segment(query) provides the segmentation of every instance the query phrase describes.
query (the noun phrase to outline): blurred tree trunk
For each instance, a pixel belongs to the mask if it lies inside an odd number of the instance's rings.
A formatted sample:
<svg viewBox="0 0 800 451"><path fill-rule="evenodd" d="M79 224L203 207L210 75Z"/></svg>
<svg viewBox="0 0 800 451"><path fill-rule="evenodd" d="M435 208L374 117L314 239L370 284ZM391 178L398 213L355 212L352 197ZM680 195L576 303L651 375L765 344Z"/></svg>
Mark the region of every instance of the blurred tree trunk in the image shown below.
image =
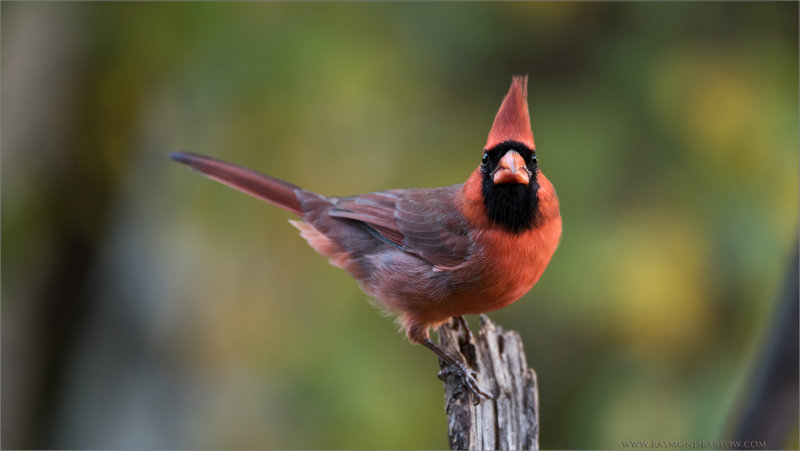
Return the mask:
<svg viewBox="0 0 800 451"><path fill-rule="evenodd" d="M732 428L735 439L743 442L750 440L765 441L768 449L791 449L791 444L787 441L796 436L799 413L798 402L798 384L800 360L800 336L798 320L800 313L800 257L796 250L788 269L784 285L772 317L768 335L756 359L753 372L741 395L740 402L742 406L732 419Z"/></svg>
<svg viewBox="0 0 800 451"><path fill-rule="evenodd" d="M2 410L9 413L2 421L2 448L57 448L53 441L53 424L65 383L65 375L76 352L78 339L97 304L89 289L99 250L104 244L114 202L120 191L137 130L143 80L119 71L113 52L103 58L92 55L102 45L110 45L111 37L101 34L87 38L82 34L88 18L82 10L25 4L4 10L3 24L8 26L2 78L20 89L9 89L2 108L15 112L3 118L3 259L4 273L2 319L2 366L13 370L2 374Z"/></svg>
<svg viewBox="0 0 800 451"><path fill-rule="evenodd" d="M516 331L505 331L484 315L480 315L481 327L476 336L470 337L468 332L452 319L438 329L440 344L447 352L461 360L477 372L477 380L481 388L494 396L489 400L482 399L478 405L473 404L474 397L454 374L444 374L446 411L448 418L448 434L451 449L512 449L535 450L539 448L538 388L534 369L528 368L521 338Z"/></svg>

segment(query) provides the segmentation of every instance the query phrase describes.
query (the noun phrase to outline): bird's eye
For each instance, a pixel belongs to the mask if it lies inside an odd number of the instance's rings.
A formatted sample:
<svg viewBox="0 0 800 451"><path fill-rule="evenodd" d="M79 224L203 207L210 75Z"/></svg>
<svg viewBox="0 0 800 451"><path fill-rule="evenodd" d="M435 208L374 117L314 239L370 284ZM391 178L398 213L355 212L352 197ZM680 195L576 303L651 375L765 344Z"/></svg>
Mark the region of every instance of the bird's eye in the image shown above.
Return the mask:
<svg viewBox="0 0 800 451"><path fill-rule="evenodd" d="M534 153L531 157L531 160L535 162L536 160L537 162L537 157Z"/></svg>
<svg viewBox="0 0 800 451"><path fill-rule="evenodd" d="M485 164L487 163L489 159L488 154L487 152L484 152L482 158L482 163Z"/></svg>

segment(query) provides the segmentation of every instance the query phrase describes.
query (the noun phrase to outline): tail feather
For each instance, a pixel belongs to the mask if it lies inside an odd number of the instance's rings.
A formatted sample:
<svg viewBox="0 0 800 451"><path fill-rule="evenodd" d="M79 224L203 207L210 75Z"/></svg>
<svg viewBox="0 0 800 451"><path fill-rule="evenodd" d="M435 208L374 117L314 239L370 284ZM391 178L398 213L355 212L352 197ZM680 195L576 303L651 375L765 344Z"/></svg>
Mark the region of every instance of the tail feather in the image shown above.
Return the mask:
<svg viewBox="0 0 800 451"><path fill-rule="evenodd" d="M295 185L237 165L208 157L185 152L174 152L169 155L173 160L185 164L212 179L248 194L273 204L302 217L303 210L296 192L302 189Z"/></svg>

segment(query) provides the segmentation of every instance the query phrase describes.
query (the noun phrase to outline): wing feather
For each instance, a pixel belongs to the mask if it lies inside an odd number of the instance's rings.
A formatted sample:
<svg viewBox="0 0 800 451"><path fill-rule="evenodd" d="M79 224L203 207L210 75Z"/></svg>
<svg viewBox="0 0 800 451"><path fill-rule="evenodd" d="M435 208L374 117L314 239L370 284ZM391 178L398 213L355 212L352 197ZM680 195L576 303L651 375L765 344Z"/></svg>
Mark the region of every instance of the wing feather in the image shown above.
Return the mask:
<svg viewBox="0 0 800 451"><path fill-rule="evenodd" d="M472 243L466 222L455 206L455 198L462 185L454 185L445 188L425 189L393 190L337 199L329 215L362 222L385 240L404 251L415 255L428 261L439 269L447 269L461 264L469 257Z"/></svg>

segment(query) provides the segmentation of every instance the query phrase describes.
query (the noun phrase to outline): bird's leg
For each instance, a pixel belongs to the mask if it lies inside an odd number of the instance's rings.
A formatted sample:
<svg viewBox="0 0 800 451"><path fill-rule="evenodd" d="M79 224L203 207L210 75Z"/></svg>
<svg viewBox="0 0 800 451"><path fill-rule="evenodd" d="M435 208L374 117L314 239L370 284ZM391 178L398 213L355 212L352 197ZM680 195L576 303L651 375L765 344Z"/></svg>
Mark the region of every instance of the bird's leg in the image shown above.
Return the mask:
<svg viewBox="0 0 800 451"><path fill-rule="evenodd" d="M478 384L473 371L468 368L462 363L435 344L429 338L425 338L422 344L435 353L449 367L444 370L453 371L461 378L464 384L477 398L475 405L479 402L481 396L491 400L491 395L482 391Z"/></svg>
<svg viewBox="0 0 800 451"><path fill-rule="evenodd" d="M473 337L473 335L470 329L466 320L463 315L457 315L459 316L454 316L453 319L462 327L463 327L467 334L467 341L471 341Z"/></svg>

